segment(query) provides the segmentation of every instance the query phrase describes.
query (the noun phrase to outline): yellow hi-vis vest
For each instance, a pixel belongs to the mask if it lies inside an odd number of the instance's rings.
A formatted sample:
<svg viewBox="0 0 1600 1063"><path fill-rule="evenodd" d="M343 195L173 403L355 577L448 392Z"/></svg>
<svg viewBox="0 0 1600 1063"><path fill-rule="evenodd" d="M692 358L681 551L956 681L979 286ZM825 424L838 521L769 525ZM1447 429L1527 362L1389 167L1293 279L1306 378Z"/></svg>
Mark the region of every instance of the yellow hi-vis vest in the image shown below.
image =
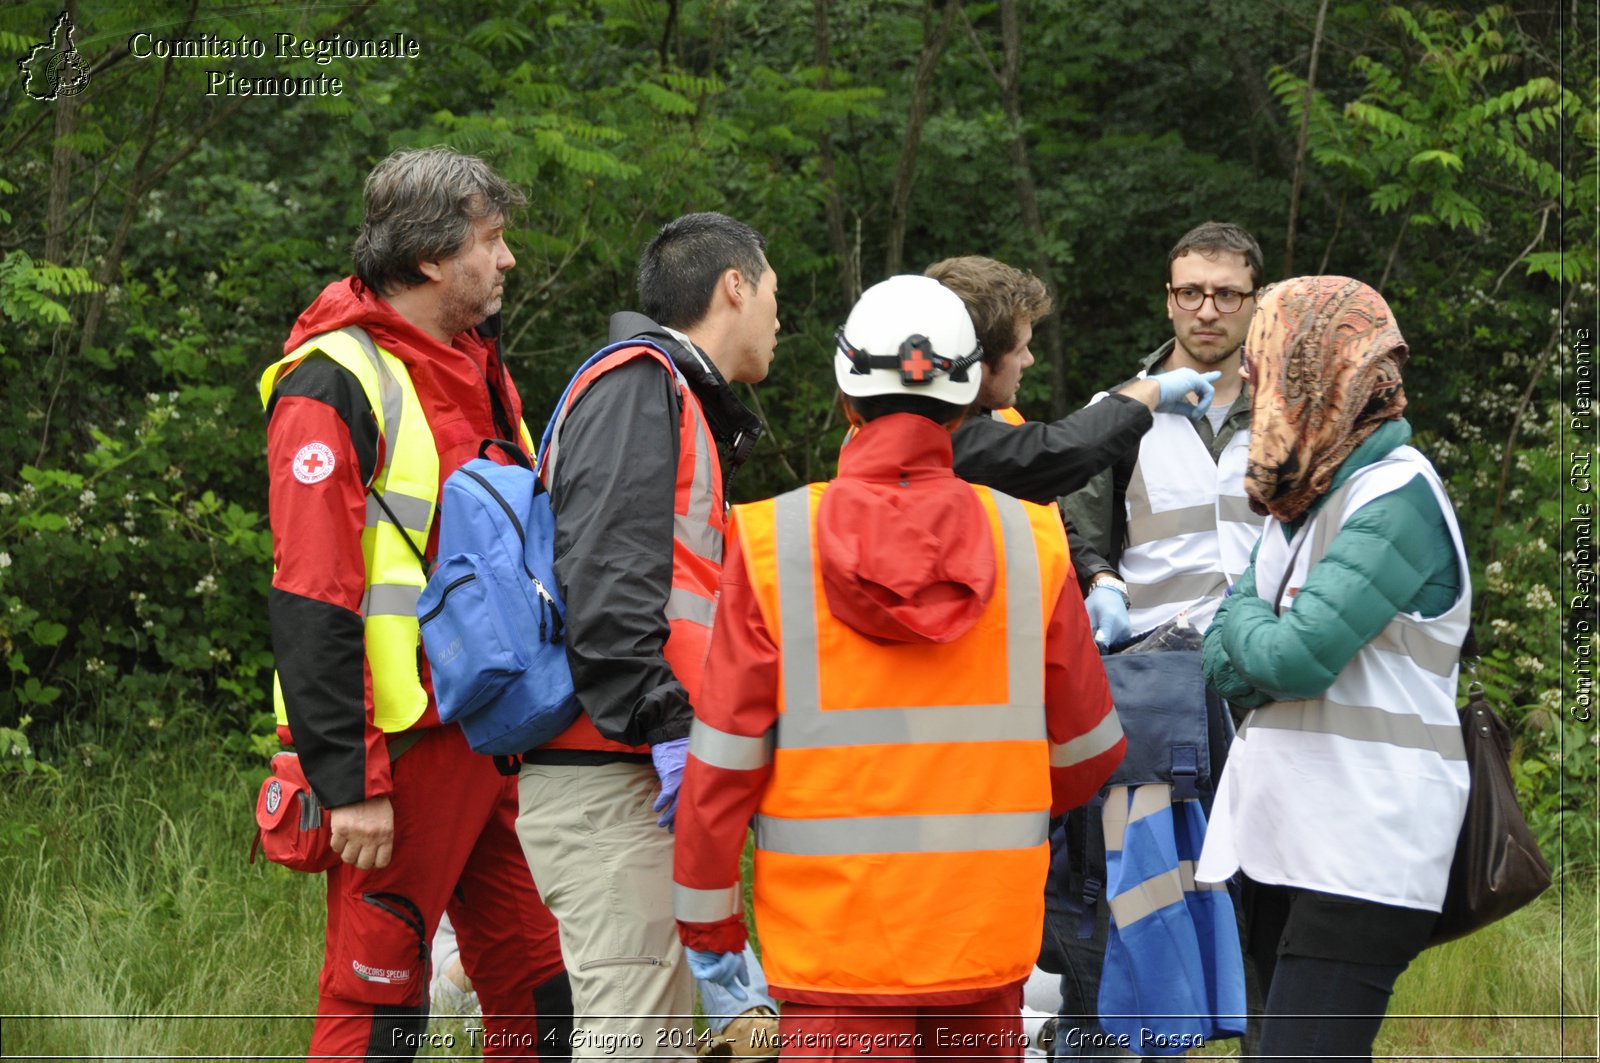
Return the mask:
<svg viewBox="0 0 1600 1063"><path fill-rule="evenodd" d="M415 606L427 578L416 554L425 551L437 509L440 471L436 443L404 361L377 346L364 330L351 326L312 338L266 370L259 381L260 396L264 409L278 380L312 352L320 351L357 378L376 420L386 459L368 486L365 526L361 538L366 588L361 602L366 654L371 679L375 726L386 733L408 730L426 712L429 696L420 679L420 638ZM278 724L288 724L280 682L274 675L274 703ZM518 423L522 443L532 451L533 444L525 424ZM373 495L379 494L401 524L394 524Z"/></svg>

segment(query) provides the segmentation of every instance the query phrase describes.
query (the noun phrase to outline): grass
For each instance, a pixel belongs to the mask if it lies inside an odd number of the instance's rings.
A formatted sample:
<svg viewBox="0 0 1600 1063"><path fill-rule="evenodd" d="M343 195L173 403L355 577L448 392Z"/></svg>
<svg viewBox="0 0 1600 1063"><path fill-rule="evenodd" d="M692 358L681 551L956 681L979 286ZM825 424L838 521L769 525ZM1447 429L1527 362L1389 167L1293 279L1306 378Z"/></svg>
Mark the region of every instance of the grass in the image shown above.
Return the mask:
<svg viewBox="0 0 1600 1063"><path fill-rule="evenodd" d="M0 779L0 1044L5 1057L304 1058L322 954L322 880L249 859L255 786L266 769L244 772L208 746L182 755L154 753L89 769L71 767L60 780L15 775ZM1402 978L1376 1051L1383 1057L1405 1060L1475 1058L1596 1058L1596 889L1592 877L1570 879L1530 908L1470 938L1425 953ZM472 1057L461 1020L438 1016L430 1029L454 1035L457 1048L419 1052L425 1058ZM1205 1055L1226 1056L1236 1043L1208 1047Z"/></svg>

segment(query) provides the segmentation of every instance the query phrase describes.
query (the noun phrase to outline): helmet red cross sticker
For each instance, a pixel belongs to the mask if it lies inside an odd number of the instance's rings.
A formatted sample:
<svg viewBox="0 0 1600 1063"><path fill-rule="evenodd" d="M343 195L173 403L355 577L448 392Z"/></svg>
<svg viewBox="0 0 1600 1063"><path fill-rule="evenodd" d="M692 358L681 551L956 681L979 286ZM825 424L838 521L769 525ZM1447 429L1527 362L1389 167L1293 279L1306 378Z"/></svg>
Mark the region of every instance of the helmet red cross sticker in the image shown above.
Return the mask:
<svg viewBox="0 0 1600 1063"><path fill-rule="evenodd" d="M313 484L325 479L331 474L335 466L335 455L330 447L318 440L303 445L296 453L293 459L292 470L296 479L303 483Z"/></svg>

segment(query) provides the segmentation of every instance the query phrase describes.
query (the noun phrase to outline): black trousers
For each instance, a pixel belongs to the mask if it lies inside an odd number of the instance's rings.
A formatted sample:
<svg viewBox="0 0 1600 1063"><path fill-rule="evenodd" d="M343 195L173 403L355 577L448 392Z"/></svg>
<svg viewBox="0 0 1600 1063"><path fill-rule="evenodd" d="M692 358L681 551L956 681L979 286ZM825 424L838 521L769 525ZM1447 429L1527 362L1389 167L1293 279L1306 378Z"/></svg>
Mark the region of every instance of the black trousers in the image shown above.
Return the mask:
<svg viewBox="0 0 1600 1063"><path fill-rule="evenodd" d="M1245 948L1259 975L1265 996L1259 1060L1267 1061L1368 1060L1398 977L1427 944L1437 914L1304 889L1260 884L1246 879L1243 897L1246 925Z"/></svg>

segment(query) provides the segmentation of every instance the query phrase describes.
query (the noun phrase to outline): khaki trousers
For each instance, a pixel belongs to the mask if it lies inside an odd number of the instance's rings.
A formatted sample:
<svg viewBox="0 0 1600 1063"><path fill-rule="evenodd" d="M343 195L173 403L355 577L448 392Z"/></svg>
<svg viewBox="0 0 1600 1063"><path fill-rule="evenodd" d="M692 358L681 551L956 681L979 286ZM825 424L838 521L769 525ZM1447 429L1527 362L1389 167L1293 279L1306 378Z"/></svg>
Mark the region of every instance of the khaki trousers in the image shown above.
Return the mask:
<svg viewBox="0 0 1600 1063"><path fill-rule="evenodd" d="M651 765L625 762L600 765L525 764L520 772L517 832L539 892L559 923L562 950L571 982L574 1011L573 1059L671 1058L692 1055L693 982L677 934L672 911L672 835L659 826L651 805L660 792L657 777Z"/></svg>

